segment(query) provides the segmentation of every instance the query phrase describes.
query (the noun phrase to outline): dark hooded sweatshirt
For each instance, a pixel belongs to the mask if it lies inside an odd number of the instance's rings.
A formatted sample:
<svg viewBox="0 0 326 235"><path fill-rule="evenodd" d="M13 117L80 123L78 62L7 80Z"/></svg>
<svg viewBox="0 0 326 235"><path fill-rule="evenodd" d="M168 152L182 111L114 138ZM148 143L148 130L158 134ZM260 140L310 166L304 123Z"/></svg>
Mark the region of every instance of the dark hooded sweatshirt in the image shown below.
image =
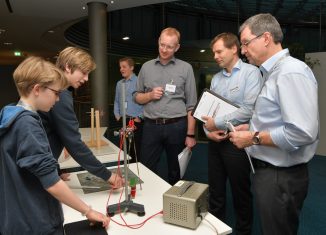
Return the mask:
<svg viewBox="0 0 326 235"><path fill-rule="evenodd" d="M46 189L52 186L60 180L57 171L57 163L52 154L45 131L42 125L40 117L37 113L29 111L17 106L5 106L0 113L0 234L5 235L11 235L52 234L57 228L63 224L63 215L60 202L48 193Z"/></svg>

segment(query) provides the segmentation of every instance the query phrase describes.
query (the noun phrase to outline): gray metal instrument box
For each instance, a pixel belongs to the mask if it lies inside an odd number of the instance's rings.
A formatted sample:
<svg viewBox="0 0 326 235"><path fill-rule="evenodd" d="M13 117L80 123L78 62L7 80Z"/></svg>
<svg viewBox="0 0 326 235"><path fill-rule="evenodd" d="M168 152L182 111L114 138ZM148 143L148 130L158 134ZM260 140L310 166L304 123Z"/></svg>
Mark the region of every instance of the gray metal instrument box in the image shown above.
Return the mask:
<svg viewBox="0 0 326 235"><path fill-rule="evenodd" d="M208 185L200 183L185 181L179 181L167 191L163 195L163 218L164 222L173 224L193 229L196 229L206 214L208 209Z"/></svg>

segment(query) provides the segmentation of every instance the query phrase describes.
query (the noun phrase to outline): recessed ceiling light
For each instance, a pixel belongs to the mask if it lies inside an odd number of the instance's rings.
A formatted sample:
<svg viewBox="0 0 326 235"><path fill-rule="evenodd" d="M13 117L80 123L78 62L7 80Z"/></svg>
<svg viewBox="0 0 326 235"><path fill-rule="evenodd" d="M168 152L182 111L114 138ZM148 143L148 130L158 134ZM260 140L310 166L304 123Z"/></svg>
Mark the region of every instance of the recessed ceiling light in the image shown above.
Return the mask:
<svg viewBox="0 0 326 235"><path fill-rule="evenodd" d="M7 46L12 45L14 44L11 42L4 42L3 44Z"/></svg>
<svg viewBox="0 0 326 235"><path fill-rule="evenodd" d="M126 36L121 39L125 40L127 40L131 39L127 36Z"/></svg>
<svg viewBox="0 0 326 235"><path fill-rule="evenodd" d="M18 57L22 56L22 53L19 51L14 51L14 55Z"/></svg>
<svg viewBox="0 0 326 235"><path fill-rule="evenodd" d="M54 30L49 30L48 33L54 33Z"/></svg>
<svg viewBox="0 0 326 235"><path fill-rule="evenodd" d="M86 10L86 7L84 6L81 8L84 10Z"/></svg>
<svg viewBox="0 0 326 235"><path fill-rule="evenodd" d="M111 0L111 4L115 3L113 2L115 1Z"/></svg>
<svg viewBox="0 0 326 235"><path fill-rule="evenodd" d="M205 49L200 50L201 53L204 53L205 51Z"/></svg>

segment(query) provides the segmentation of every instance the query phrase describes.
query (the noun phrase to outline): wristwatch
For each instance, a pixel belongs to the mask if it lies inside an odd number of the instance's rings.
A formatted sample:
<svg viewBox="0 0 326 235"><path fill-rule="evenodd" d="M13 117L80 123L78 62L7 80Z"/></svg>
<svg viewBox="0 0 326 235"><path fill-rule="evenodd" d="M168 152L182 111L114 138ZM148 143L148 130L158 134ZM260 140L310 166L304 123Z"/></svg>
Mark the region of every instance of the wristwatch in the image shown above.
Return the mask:
<svg viewBox="0 0 326 235"><path fill-rule="evenodd" d="M253 137L252 140L252 144L255 145L260 145L261 141L259 134L259 131L255 132Z"/></svg>

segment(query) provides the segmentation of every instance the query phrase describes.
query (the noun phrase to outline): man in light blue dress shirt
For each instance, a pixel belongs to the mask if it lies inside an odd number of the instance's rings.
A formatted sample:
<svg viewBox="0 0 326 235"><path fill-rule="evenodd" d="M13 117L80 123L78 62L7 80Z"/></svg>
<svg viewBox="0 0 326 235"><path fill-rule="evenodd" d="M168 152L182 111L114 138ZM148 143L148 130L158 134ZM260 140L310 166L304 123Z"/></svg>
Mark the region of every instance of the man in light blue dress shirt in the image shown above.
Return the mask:
<svg viewBox="0 0 326 235"><path fill-rule="evenodd" d="M134 68L134 60L129 57L124 57L119 60L120 71L123 78L117 82L116 89L114 105L114 114L117 121L121 121L122 113L123 108L125 108L126 117L127 125L129 120L133 120L136 128L134 132L134 136L132 140L129 144L132 145L127 149L131 149L128 153L132 158L131 162L139 161L139 159L141 149L142 129L143 123L142 125L143 106L138 104L134 101L133 94L136 91L137 77L133 72ZM121 103L122 97L121 91L122 85L125 85L125 103L123 107Z"/></svg>
<svg viewBox="0 0 326 235"><path fill-rule="evenodd" d="M240 108L236 111L224 116L212 118L207 117L203 117L206 122L205 127L207 136L210 140L208 147L208 171L209 193L209 211L218 218L225 222L226 218L226 183L228 178L230 184L232 193L234 209L236 217L236 223L235 230L236 234L251 234L252 220L253 215L251 186L250 175L250 165L245 151L236 147L229 141L228 136L225 132L226 128L225 121L229 121L235 126L245 123L248 123L251 117L254 104L257 96L261 89L263 82L259 69L255 66L242 62L239 56L240 48L240 44L237 36L231 33L221 33L214 38L211 43L211 47L217 64L223 69L212 78L210 89L221 96L238 105Z"/></svg>
<svg viewBox="0 0 326 235"><path fill-rule="evenodd" d="M254 109L254 113L249 125L243 125L236 128L238 132L230 133L230 140L239 148L247 147L248 151L253 158L256 169L256 173L253 178L253 187L262 226L263 234L297 234L300 214L308 189L309 180L307 163L314 155L317 147L319 136L318 89L316 80L310 68L304 63L290 56L288 49L283 49L281 45L283 34L280 26L276 19L270 14L258 14L246 20L240 28L242 52L248 59L250 63L260 66L261 70L266 81L261 92L258 97Z"/></svg>

